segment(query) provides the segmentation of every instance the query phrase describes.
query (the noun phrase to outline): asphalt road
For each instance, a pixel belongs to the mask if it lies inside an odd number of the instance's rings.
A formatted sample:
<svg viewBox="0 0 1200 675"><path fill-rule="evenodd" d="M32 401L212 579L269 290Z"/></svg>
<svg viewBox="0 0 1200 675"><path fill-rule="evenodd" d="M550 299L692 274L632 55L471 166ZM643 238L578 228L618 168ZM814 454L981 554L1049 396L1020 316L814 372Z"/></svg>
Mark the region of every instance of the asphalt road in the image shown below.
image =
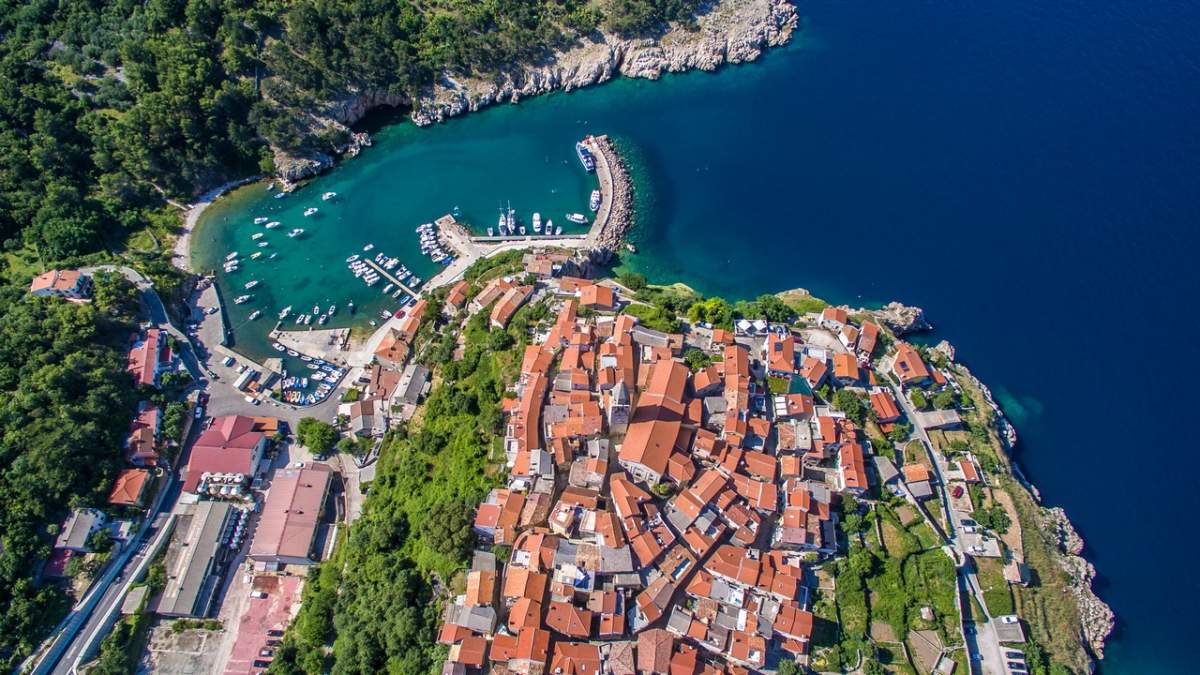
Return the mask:
<svg viewBox="0 0 1200 675"><path fill-rule="evenodd" d="M961 583L976 600L984 613L973 625L974 634L968 633L966 637L971 671L985 675L1004 675L1006 671L1002 647L999 642L991 617L987 614L986 603L972 565L960 564L955 567ZM960 561L968 561L968 556L962 545L961 531L962 525L953 508L944 475L948 469L942 456L936 452L926 431L917 424L915 410L898 386L891 385L892 392L904 411L907 418L913 422L913 427L931 459L937 479L939 496L943 503L950 523L950 529L946 534ZM964 621L964 629L970 623Z"/></svg>
<svg viewBox="0 0 1200 675"><path fill-rule="evenodd" d="M94 603L83 603L66 621L53 642L47 656L37 667L35 672L71 673L75 671L76 662L90 645L90 639L102 626L111 610L120 604L133 581L132 574L144 560L155 537L160 536L161 525L155 525L159 515L172 512L180 494L181 486L176 467L146 518L147 525L141 529L127 547L120 552L114 564L109 565L94 586L101 595ZM205 384L199 364L186 336L171 324L165 309L151 282L131 268L105 265L84 269L90 271L102 269L119 272L137 286L151 322L168 331L179 340L181 359L199 386ZM193 425L183 447L177 466L186 466L187 456L200 425ZM64 648L62 640L70 641Z"/></svg>

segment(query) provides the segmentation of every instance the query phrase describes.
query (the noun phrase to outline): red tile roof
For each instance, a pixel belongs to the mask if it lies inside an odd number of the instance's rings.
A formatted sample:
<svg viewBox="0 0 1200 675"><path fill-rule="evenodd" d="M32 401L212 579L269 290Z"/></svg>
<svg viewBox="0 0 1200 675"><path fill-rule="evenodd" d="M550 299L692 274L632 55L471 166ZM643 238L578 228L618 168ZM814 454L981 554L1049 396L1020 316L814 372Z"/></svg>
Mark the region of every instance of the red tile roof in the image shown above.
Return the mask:
<svg viewBox="0 0 1200 675"><path fill-rule="evenodd" d="M210 426L196 440L192 449L183 486L185 492L195 492L203 473L241 473L249 476L255 472L254 450L264 438L264 433L255 430L256 425L252 418L238 415L213 418Z"/></svg>
<svg viewBox="0 0 1200 675"><path fill-rule="evenodd" d="M124 469L118 475L108 497L108 503L115 505L140 507L145 489L151 478L150 472L143 469Z"/></svg>

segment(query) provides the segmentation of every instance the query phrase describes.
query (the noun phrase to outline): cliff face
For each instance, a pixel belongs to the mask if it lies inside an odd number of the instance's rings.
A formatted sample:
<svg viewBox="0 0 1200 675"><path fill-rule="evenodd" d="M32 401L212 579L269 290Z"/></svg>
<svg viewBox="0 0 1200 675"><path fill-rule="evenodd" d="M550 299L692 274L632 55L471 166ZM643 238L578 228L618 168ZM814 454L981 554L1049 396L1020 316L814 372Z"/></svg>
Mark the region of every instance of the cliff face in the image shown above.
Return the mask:
<svg viewBox="0 0 1200 675"><path fill-rule="evenodd" d="M331 128L344 129L378 106L411 106L411 119L422 127L496 103L511 102L556 90L570 90L607 81L618 75L656 79L664 73L699 69L711 71L724 64L753 61L768 47L786 44L799 23L795 8L786 0L717 0L697 17L698 29L691 31L676 27L659 38L625 39L602 33L594 39L583 39L577 47L556 54L546 62L497 73L490 77L467 77L445 72L438 83L415 98L372 91L359 92L327 105L312 116L311 125L314 129ZM322 152L300 158L276 151L275 160L278 176L290 181L313 175L332 166L333 157Z"/></svg>

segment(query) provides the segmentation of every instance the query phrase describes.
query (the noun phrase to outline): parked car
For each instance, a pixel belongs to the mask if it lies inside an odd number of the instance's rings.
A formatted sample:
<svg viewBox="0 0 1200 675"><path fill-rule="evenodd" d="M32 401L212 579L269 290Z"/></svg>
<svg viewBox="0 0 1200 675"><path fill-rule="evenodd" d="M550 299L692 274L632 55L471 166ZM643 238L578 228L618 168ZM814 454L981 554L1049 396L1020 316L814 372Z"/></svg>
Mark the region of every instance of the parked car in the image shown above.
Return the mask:
<svg viewBox="0 0 1200 675"><path fill-rule="evenodd" d="M1026 673L1027 671L1023 663L1013 662L1008 662L1007 664L1010 671L1014 673Z"/></svg>
<svg viewBox="0 0 1200 675"><path fill-rule="evenodd" d="M1005 655L1008 659L1017 660L1024 660L1025 656L1023 652L1012 650L1008 650L1010 651L1006 651Z"/></svg>
<svg viewBox="0 0 1200 675"><path fill-rule="evenodd" d="M251 591L251 598L265 599L267 597L267 593L260 591Z"/></svg>
<svg viewBox="0 0 1200 675"><path fill-rule="evenodd" d="M956 485L952 487L951 493L953 498L957 499L962 497L964 493L962 486Z"/></svg>
<svg viewBox="0 0 1200 675"><path fill-rule="evenodd" d="M999 617L999 622L1006 624L1016 624L1019 622L1019 618L1015 615L1009 615L1005 616Z"/></svg>
<svg viewBox="0 0 1200 675"><path fill-rule="evenodd" d="M284 630L273 629L267 631L267 635L271 637L279 638L284 636Z"/></svg>

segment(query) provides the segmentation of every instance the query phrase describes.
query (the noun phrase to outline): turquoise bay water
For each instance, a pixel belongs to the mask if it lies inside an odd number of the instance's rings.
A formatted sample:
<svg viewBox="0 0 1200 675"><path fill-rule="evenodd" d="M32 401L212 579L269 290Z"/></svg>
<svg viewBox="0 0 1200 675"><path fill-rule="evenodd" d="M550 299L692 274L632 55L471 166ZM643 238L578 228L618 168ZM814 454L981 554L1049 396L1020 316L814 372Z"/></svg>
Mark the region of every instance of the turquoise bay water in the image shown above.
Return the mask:
<svg viewBox="0 0 1200 675"><path fill-rule="evenodd" d="M503 106L426 130L396 124L376 135L376 146L279 203L254 186L214 205L197 232L197 262L211 268L228 250L251 251L252 218L278 207L284 226L269 236L282 257L273 268L246 263L233 283L263 277L254 307L302 306L354 297L363 319L377 314L379 291L368 291L344 269L343 259L369 241L428 277L434 266L419 266L412 228L454 208L480 228L494 223L498 202L508 199L523 216L583 211L593 180L576 165L571 144L586 133L609 133L623 145L638 184L639 221L632 236L642 252L621 262L659 281L683 281L703 292L735 298L800 286L837 303L870 304L896 299L922 306L967 364L994 389L1019 426L1019 461L1048 504L1064 506L1088 544L1087 555L1100 571L1097 589L1120 617L1101 670L1113 673L1189 673L1200 589L1191 561L1200 550L1190 518L1200 507L1196 476L1178 456L1188 451L1183 425L1199 401L1185 374L1185 345L1200 329L1189 302L1200 289L1194 253L1200 246L1200 8L1180 0L1146 3L1111 0L884 3L818 0L802 3L805 35L754 64L651 81L627 81ZM238 330L239 349L262 350L270 319ZM280 232L300 225L310 230L306 239L290 242ZM328 189L346 200L327 207L316 197ZM322 207L317 221L298 216L309 203ZM1160 466L1171 466L1169 483L1158 480Z"/></svg>

